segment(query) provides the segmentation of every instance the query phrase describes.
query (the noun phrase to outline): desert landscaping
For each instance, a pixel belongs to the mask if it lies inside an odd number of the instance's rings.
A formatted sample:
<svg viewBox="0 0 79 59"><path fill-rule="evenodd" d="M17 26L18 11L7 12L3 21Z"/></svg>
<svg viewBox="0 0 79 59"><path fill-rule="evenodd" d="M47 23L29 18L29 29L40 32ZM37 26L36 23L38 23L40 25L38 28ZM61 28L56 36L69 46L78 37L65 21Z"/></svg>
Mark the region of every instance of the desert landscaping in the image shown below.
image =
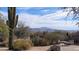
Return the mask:
<svg viewBox="0 0 79 59"><path fill-rule="evenodd" d="M47 8L43 7L39 8L39 7L28 8L26 7L22 8L18 7L4 7L0 9L2 12L0 14L0 51L79 51L79 20L78 22L79 14L79 7L49 7L51 8L45 7ZM48 10L50 11L45 11L44 13L44 10Z"/></svg>

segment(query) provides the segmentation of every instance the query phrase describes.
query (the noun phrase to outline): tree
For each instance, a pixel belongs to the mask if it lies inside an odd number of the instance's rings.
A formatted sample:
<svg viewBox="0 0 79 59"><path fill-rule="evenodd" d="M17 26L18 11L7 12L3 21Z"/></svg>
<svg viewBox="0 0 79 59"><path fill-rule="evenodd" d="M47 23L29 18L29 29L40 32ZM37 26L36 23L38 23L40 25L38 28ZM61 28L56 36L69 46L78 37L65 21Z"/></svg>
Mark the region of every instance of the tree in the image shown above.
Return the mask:
<svg viewBox="0 0 79 59"><path fill-rule="evenodd" d="M70 9L68 11L70 12L66 15L68 16L72 11L73 15L73 18L76 19L74 20L79 19L79 7L65 7L62 9ZM74 42L78 43L77 42L79 43L79 40L75 39ZM78 22L74 25L78 25L79 27L79 22Z"/></svg>
<svg viewBox="0 0 79 59"><path fill-rule="evenodd" d="M18 22L18 25L16 29L15 34L17 37L17 38L21 39L25 39L28 38L29 34L29 27L27 26L25 26L24 22L20 21L22 22Z"/></svg>
<svg viewBox="0 0 79 59"><path fill-rule="evenodd" d="M69 9L67 10L68 12L67 17L71 12L73 14L73 18L78 19L79 19L79 7L63 7L60 9L66 9L64 10Z"/></svg>
<svg viewBox="0 0 79 59"><path fill-rule="evenodd" d="M14 34L14 30L17 24L18 20L18 14L16 17L16 7L8 7L8 17L7 24L9 28L9 42L8 47L9 45L9 50L12 50L13 48L13 44Z"/></svg>
<svg viewBox="0 0 79 59"><path fill-rule="evenodd" d="M9 30L8 32L8 27L0 17L0 33L4 34L3 35L3 40L6 41L4 40L8 39L8 34Z"/></svg>

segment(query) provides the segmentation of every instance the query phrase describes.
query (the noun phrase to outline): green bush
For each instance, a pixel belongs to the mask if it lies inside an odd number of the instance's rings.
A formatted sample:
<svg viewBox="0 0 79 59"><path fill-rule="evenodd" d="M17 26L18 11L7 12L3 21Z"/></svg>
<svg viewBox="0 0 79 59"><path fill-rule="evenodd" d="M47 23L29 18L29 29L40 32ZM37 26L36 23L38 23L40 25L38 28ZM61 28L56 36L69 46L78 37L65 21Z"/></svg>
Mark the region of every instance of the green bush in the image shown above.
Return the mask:
<svg viewBox="0 0 79 59"><path fill-rule="evenodd" d="M37 33L31 34L31 39L34 45L37 46L44 46L51 45L55 43L59 43L59 41L62 41L66 39L66 37L65 32L44 32L46 33L42 32L44 33L40 32L35 32Z"/></svg>
<svg viewBox="0 0 79 59"><path fill-rule="evenodd" d="M65 38L64 34L55 32L51 32L53 33L48 33L43 37L46 39L50 42L50 46L51 45L55 43L58 43L59 39L60 41L65 39Z"/></svg>
<svg viewBox="0 0 79 59"><path fill-rule="evenodd" d="M35 46L45 46L49 45L49 41L46 39L44 39L39 37L37 38L33 38L32 41L34 45Z"/></svg>
<svg viewBox="0 0 79 59"><path fill-rule="evenodd" d="M25 40L22 39L14 41L13 46L13 50L27 50L33 46L33 45L31 40Z"/></svg>
<svg viewBox="0 0 79 59"><path fill-rule="evenodd" d="M40 46L48 46L49 45L49 41L47 39L43 39L41 40L40 41Z"/></svg>
<svg viewBox="0 0 79 59"><path fill-rule="evenodd" d="M6 47L8 47L8 39L4 41L3 40L3 45Z"/></svg>

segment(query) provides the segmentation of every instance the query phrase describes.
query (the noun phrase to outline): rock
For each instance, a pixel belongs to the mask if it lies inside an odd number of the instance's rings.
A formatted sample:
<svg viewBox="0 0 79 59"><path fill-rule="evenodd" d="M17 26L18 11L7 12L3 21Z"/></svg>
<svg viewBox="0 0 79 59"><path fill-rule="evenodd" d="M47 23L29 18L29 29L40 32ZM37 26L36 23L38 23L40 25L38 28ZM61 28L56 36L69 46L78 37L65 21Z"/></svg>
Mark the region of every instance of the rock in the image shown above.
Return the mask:
<svg viewBox="0 0 79 59"><path fill-rule="evenodd" d="M51 46L48 50L49 51L60 51L60 46L56 45Z"/></svg>

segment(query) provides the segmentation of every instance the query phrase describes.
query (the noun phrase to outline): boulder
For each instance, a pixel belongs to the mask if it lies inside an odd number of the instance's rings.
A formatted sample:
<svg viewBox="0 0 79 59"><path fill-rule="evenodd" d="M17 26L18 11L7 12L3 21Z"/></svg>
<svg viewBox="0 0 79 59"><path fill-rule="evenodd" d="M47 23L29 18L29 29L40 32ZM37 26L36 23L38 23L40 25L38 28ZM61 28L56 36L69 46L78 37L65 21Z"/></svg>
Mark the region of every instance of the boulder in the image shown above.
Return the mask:
<svg viewBox="0 0 79 59"><path fill-rule="evenodd" d="M49 46L51 47L47 50L50 51L60 51L60 46L56 45L52 45L54 46Z"/></svg>

